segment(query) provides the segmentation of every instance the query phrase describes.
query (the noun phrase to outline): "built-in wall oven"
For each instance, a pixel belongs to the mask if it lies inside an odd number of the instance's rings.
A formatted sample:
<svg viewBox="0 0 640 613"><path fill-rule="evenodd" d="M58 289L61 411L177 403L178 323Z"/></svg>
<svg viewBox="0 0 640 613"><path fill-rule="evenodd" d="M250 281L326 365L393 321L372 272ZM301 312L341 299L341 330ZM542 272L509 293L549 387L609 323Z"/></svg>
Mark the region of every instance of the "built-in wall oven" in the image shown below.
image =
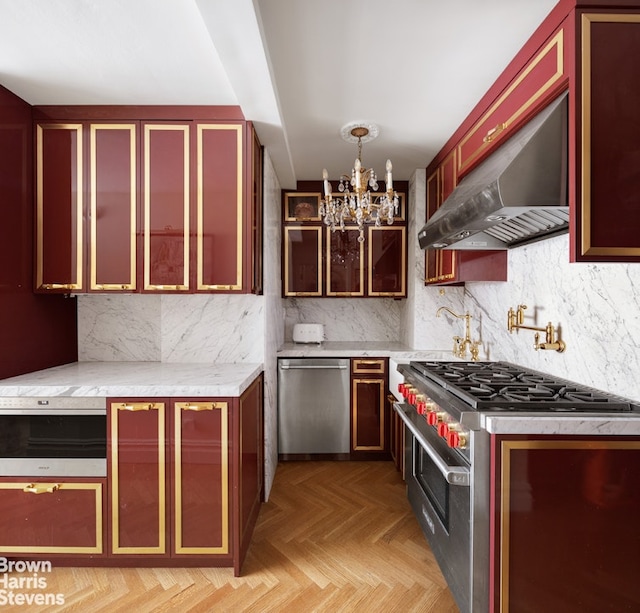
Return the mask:
<svg viewBox="0 0 640 613"><path fill-rule="evenodd" d="M106 477L106 399L95 397L21 397L9 398L0 398L0 476L51 477Z"/></svg>

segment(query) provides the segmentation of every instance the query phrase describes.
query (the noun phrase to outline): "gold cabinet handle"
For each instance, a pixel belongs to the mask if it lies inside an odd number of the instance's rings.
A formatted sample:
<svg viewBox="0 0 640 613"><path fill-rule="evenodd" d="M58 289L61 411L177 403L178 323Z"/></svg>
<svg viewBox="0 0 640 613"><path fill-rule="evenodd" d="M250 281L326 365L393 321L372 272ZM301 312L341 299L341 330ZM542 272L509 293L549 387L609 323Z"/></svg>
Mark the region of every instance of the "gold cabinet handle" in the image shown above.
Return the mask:
<svg viewBox="0 0 640 613"><path fill-rule="evenodd" d="M226 402L216 402L194 403L186 403L178 403L179 409L185 411L207 411L217 409L221 409L226 408Z"/></svg>
<svg viewBox="0 0 640 613"><path fill-rule="evenodd" d="M43 284L41 287L44 289L65 289L70 290L77 289L79 285L73 284L63 284L54 283L50 284Z"/></svg>
<svg viewBox="0 0 640 613"><path fill-rule="evenodd" d="M129 404L123 403L117 407L118 410L133 411L140 411L157 410L158 407L151 403L133 403Z"/></svg>
<svg viewBox="0 0 640 613"><path fill-rule="evenodd" d="M493 128L488 131L486 135L483 139L483 142L488 143L494 140L507 126L507 124L503 122L498 124Z"/></svg>
<svg viewBox="0 0 640 613"><path fill-rule="evenodd" d="M199 404L185 404L181 406L181 409L187 411L199 411L212 410L215 408L213 403L201 403Z"/></svg>
<svg viewBox="0 0 640 613"><path fill-rule="evenodd" d="M38 494L47 493L53 493L60 488L60 484L54 484L46 483L44 484L30 484L23 488L23 492L28 493Z"/></svg>

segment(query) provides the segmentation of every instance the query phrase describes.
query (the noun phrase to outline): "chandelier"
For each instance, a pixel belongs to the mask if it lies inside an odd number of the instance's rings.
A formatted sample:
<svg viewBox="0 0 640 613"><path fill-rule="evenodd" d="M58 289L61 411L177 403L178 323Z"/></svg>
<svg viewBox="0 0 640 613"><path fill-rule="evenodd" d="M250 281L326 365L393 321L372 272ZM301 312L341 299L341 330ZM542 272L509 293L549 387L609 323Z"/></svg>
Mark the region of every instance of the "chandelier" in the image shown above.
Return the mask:
<svg viewBox="0 0 640 613"><path fill-rule="evenodd" d="M398 194L393 190L392 165L389 159L386 163L386 192L377 198L373 196L369 188L375 192L379 189L375 170L363 168L361 163L362 143L372 140L378 136L378 128L373 124L354 123L345 125L341 130L342 138L349 142L358 142L358 155L350 175L341 175L338 188L341 195L334 197L326 168L323 172L324 198L320 202L319 212L325 223L334 231L338 228L344 232L346 224L357 224L359 231L358 242L364 242L364 224L373 222L378 228L386 218L387 224L392 225L398 210Z"/></svg>

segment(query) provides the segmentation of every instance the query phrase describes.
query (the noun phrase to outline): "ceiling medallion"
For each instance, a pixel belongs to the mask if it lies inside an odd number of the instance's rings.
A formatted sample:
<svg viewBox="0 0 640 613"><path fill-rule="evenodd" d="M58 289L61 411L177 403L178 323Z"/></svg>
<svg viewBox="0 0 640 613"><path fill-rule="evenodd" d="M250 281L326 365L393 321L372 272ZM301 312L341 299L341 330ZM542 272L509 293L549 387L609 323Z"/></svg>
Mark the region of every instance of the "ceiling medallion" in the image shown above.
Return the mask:
<svg viewBox="0 0 640 613"><path fill-rule="evenodd" d="M320 205L320 215L333 232L338 228L345 231L345 223L356 223L359 230L358 242L364 242L364 223L373 223L377 226L381 226L381 220L386 219L387 224L391 225L398 210L398 194L393 190L392 165L389 159L386 163L386 192L378 197L374 197L369 190L378 191L378 185L375 170L363 168L361 160L362 144L370 141L377 137L379 132L375 124L360 122L352 122L342 127L341 134L344 141L358 143L358 155L350 175L342 175L339 181L338 190L342 195L334 198L326 169L323 169L323 178L324 196Z"/></svg>

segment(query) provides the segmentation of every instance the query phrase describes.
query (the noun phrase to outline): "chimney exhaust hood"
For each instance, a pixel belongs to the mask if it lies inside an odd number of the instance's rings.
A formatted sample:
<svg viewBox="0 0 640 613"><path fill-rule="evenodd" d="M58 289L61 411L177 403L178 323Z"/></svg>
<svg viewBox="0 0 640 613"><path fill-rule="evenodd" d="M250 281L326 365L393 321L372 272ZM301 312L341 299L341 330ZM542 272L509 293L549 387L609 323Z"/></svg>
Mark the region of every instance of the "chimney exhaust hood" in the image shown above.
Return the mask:
<svg viewBox="0 0 640 613"><path fill-rule="evenodd" d="M418 234L421 249L446 249L493 250L514 247L568 231L569 213L567 190L567 94L565 93L539 113L462 180Z"/></svg>

